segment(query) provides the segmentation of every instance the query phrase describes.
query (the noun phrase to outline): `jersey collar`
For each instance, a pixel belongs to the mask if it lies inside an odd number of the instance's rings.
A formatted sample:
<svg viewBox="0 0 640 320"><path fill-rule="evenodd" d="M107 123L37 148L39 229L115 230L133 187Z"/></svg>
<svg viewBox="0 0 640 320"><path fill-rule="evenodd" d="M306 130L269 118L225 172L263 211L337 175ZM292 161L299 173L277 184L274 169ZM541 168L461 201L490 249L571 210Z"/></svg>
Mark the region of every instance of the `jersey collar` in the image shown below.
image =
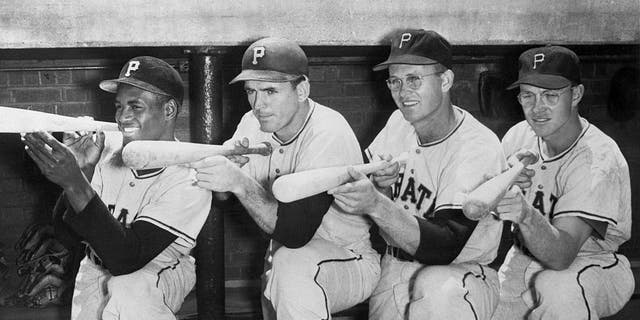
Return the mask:
<svg viewBox="0 0 640 320"><path fill-rule="evenodd" d="M145 169L137 170L131 169L132 174L133 174L136 179L145 179L149 178L154 177L162 173L166 168L167 167L162 167L164 168L159 168Z"/></svg>
<svg viewBox="0 0 640 320"><path fill-rule="evenodd" d="M584 118L580 117L580 121L583 126L582 130L580 134L576 139L567 149L555 156L549 158L545 158L545 154L542 147L544 143L540 137L537 137L538 152L543 162L552 162L560 159L573 150L578 143L581 139L586 133L590 126L590 123Z"/></svg>
<svg viewBox="0 0 640 320"><path fill-rule="evenodd" d="M456 106L452 106L454 110L454 112L458 112L462 115L461 116L458 121L454 128L442 138L438 140L427 143L421 143L417 134L416 132L416 139L418 146L423 147L428 147L436 145L441 143L448 139L451 136L458 130L463 122L466 116L466 114L463 110Z"/></svg>
<svg viewBox="0 0 640 320"><path fill-rule="evenodd" d="M280 139L276 136L275 131L272 135L273 140L274 140L282 146L285 146L290 144L296 140L301 133L306 127L315 109L316 104L313 100L309 99L310 107L309 111L303 124L296 134L293 137L286 141L284 141Z"/></svg>

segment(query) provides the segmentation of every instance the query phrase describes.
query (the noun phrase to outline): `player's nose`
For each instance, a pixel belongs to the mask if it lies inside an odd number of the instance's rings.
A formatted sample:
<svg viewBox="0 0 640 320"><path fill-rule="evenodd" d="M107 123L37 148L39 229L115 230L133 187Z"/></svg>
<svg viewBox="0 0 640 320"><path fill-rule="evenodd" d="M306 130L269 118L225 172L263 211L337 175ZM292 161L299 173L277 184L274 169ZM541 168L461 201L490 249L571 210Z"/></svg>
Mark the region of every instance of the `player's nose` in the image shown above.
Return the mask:
<svg viewBox="0 0 640 320"><path fill-rule="evenodd" d="M133 118L133 113L131 109L132 108L124 107L120 109L120 110L116 115L116 121L119 122L124 122Z"/></svg>
<svg viewBox="0 0 640 320"><path fill-rule="evenodd" d="M253 105L252 103L253 108L257 110L262 109L266 107L264 96L260 93L258 93L254 95Z"/></svg>
<svg viewBox="0 0 640 320"><path fill-rule="evenodd" d="M542 96L537 96L536 98L535 96L535 101L533 105L533 109L534 113L542 110L547 107L542 98L540 97Z"/></svg>

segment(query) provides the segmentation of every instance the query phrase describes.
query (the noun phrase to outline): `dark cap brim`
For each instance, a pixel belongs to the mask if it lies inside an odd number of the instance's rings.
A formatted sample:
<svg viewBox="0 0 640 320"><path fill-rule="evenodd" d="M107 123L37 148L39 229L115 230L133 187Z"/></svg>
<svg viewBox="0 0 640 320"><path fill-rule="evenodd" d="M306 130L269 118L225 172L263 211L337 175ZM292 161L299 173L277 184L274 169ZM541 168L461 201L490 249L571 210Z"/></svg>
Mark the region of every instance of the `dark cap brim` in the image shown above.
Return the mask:
<svg viewBox="0 0 640 320"><path fill-rule="evenodd" d="M530 85L546 89L560 89L568 86L572 84L571 81L561 76L556 75L542 74L531 74L522 76L514 83L507 87L507 91L515 88L522 84Z"/></svg>
<svg viewBox="0 0 640 320"><path fill-rule="evenodd" d="M376 71L386 69L392 64L398 64L421 65L431 65L439 63L438 61L428 58L415 55L405 54L403 55L391 56L385 61L373 67L373 70Z"/></svg>
<svg viewBox="0 0 640 320"><path fill-rule="evenodd" d="M112 79L108 80L104 80L99 83L99 87L103 90L108 92L115 93L117 92L118 85L121 83L127 84L153 93L169 96L171 95L156 87L152 85L142 81L136 79L131 77L126 78Z"/></svg>
<svg viewBox="0 0 640 320"><path fill-rule="evenodd" d="M268 70L256 70L248 69L243 71L228 83L232 84L241 81L253 80L254 81L280 82L286 82L294 80L304 75L296 75L284 73L278 71Z"/></svg>

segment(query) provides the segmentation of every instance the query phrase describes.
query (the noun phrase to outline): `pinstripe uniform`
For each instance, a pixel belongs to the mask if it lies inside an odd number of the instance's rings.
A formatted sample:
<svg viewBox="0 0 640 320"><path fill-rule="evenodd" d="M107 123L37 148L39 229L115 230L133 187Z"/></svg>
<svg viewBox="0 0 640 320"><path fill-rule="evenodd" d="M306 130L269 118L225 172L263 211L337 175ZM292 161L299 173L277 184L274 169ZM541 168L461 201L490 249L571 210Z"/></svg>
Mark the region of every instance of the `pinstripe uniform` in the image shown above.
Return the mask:
<svg viewBox="0 0 640 320"><path fill-rule="evenodd" d="M195 245L195 240L209 212L211 200L211 192L192 185L192 170L184 167L173 166L145 172L135 171L124 166L120 156L122 135L108 135L101 159L96 167L92 181L92 187L117 219L126 227L135 221L146 221L177 236L176 240L145 266L141 269L127 275L113 276L102 266L99 257L88 246L88 255L81 263L76 279L72 310L72 319L175 319L174 313L178 311L185 297L195 285L195 272L194 259L188 254ZM133 310L118 310L119 302L134 299L145 309ZM128 311L135 314L123 314Z"/></svg>
<svg viewBox="0 0 640 320"><path fill-rule="evenodd" d="M501 304L496 316L503 319L514 319L535 307L533 318L562 314L562 319L595 319L615 313L622 308L633 292L634 283L628 260L616 252L619 246L630 238L631 222L630 178L627 164L622 154L613 140L584 119L580 118L583 129L576 141L566 150L552 157L546 156L544 140L538 138L525 120L509 130L503 139L505 154L509 156L522 148L538 151L542 160L530 166L535 172L531 186L525 195L527 201L551 222L560 217L579 217L589 221L606 222L606 230L594 229L592 234L581 247L576 260L564 271L554 271L558 276L550 287L536 285L537 298L532 291L534 277L539 277L544 268L527 250L516 245L512 247L499 273L501 284Z"/></svg>
<svg viewBox="0 0 640 320"><path fill-rule="evenodd" d="M398 180L393 187L392 199L396 205L404 209L407 215L424 217L428 219L440 210L463 208L461 194L472 190L484 180L484 174L498 174L506 165L499 141L494 134L463 109L453 106L458 125L442 139L421 145L412 124L405 120L400 110L394 112L385 126L366 151L370 159L377 159L377 155L390 154L394 157L406 151L411 153L405 167L401 169ZM496 257L503 224L489 216L479 222L462 250L449 266L426 266L408 257L402 257L396 253L397 248L387 246L387 252L382 261L382 273L380 282L370 300L370 319L395 319L414 318L489 319L498 301L498 285L496 271L486 266ZM415 296L416 287L422 284L416 279L419 273L428 274L431 285L454 288L453 299L439 298L442 292L432 292L432 295L419 298ZM441 304L446 313L424 313L438 311L431 304ZM382 236L390 244L395 242L381 231Z"/></svg>
<svg viewBox="0 0 640 320"><path fill-rule="evenodd" d="M367 299L379 277L379 256L371 247L369 229L371 225L365 218L343 213L335 204L331 204L312 240L301 248L293 249L282 246L276 241L272 240L267 251L263 279L265 318L274 317L269 309L273 306L279 319L329 319L330 313L345 309ZM309 99L310 110L303 125L289 141L281 141L275 134L261 131L259 122L251 111L245 114L240 122L234 135L227 143L232 143L245 137L253 143L268 142L275 148L269 157L249 155L250 160L243 168L266 189L270 191L274 179L285 174L317 168L363 163L358 142L346 120L338 113Z"/></svg>

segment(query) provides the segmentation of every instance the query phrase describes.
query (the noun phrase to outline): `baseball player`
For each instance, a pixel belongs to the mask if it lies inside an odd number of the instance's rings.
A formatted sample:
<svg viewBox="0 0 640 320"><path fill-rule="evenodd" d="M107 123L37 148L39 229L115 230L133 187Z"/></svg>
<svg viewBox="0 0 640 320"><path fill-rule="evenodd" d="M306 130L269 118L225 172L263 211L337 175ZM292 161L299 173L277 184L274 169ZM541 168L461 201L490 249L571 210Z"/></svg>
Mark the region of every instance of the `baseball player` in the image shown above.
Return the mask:
<svg viewBox="0 0 640 320"><path fill-rule="evenodd" d="M354 181L330 190L339 206L351 214L370 216L379 227L381 234L388 244L383 258L381 279L369 301L369 319L489 319L498 303L498 280L496 270L487 266L496 257L503 224L490 216L475 222L469 219L462 212L463 195L485 180L485 175L499 173L506 165L498 138L469 113L451 103L450 92L454 79L450 46L446 39L434 31L416 30L405 30L393 35L389 59L375 66L374 70L389 69L387 84L398 109L390 117L386 125L366 150L370 160L387 159L390 163L387 168L374 173L371 180L351 168L350 173ZM409 153L406 165L400 166L389 158Z"/></svg>
<svg viewBox="0 0 640 320"><path fill-rule="evenodd" d="M298 44L285 39L269 37L256 41L245 51L242 62L242 72L230 82L242 82L252 109L243 116L233 136L227 143L247 140L257 143L266 141L275 148L270 156L250 156L246 158L230 160L224 157L211 157L196 163L198 185L219 192L230 192L239 200L256 224L272 238L267 252L263 280L263 313L265 319L331 319L331 313L348 308L368 298L379 277L379 255L371 248L369 231L370 223L362 217L346 215L337 208L327 192L289 203L278 203L271 191L271 185L280 175L317 168L362 163L362 156L356 137L347 122L339 113L308 98L310 88L307 57Z"/></svg>
<svg viewBox="0 0 640 320"><path fill-rule="evenodd" d="M516 244L511 248L499 273L501 285L501 301L495 315L495 319L521 319L528 315L528 319L593 319L614 314L623 307L634 291L634 282L628 260L616 252L619 246L630 238L631 224L630 180L627 163L614 141L578 114L578 105L585 91L580 78L579 59L573 51L558 45L526 50L519 58L520 65L519 78L509 89L519 88L518 100L522 106L526 120L513 126L503 138L503 147L506 155L518 158L529 152L538 153L541 159L519 176L517 184L523 192L510 192L497 207L500 217L515 224Z"/></svg>
<svg viewBox="0 0 640 320"><path fill-rule="evenodd" d="M87 245L87 255L81 262L75 283L71 319L175 319L174 313L179 310L184 298L195 284L195 268L193 259L189 254L195 244L195 240L209 212L212 193L193 185L193 171L185 167L174 166L144 170L133 170L124 166L121 157L122 147L133 140L174 140L175 120L184 95L181 77L168 63L153 57L143 56L130 59L122 69L118 79L101 81L100 86L104 91L115 92L116 119L122 134L105 138L104 133L99 133L93 143L92 135L66 136L64 145L50 135L42 132L23 136L27 151L46 177L63 188L63 195L56 208L54 219L80 237Z"/></svg>

